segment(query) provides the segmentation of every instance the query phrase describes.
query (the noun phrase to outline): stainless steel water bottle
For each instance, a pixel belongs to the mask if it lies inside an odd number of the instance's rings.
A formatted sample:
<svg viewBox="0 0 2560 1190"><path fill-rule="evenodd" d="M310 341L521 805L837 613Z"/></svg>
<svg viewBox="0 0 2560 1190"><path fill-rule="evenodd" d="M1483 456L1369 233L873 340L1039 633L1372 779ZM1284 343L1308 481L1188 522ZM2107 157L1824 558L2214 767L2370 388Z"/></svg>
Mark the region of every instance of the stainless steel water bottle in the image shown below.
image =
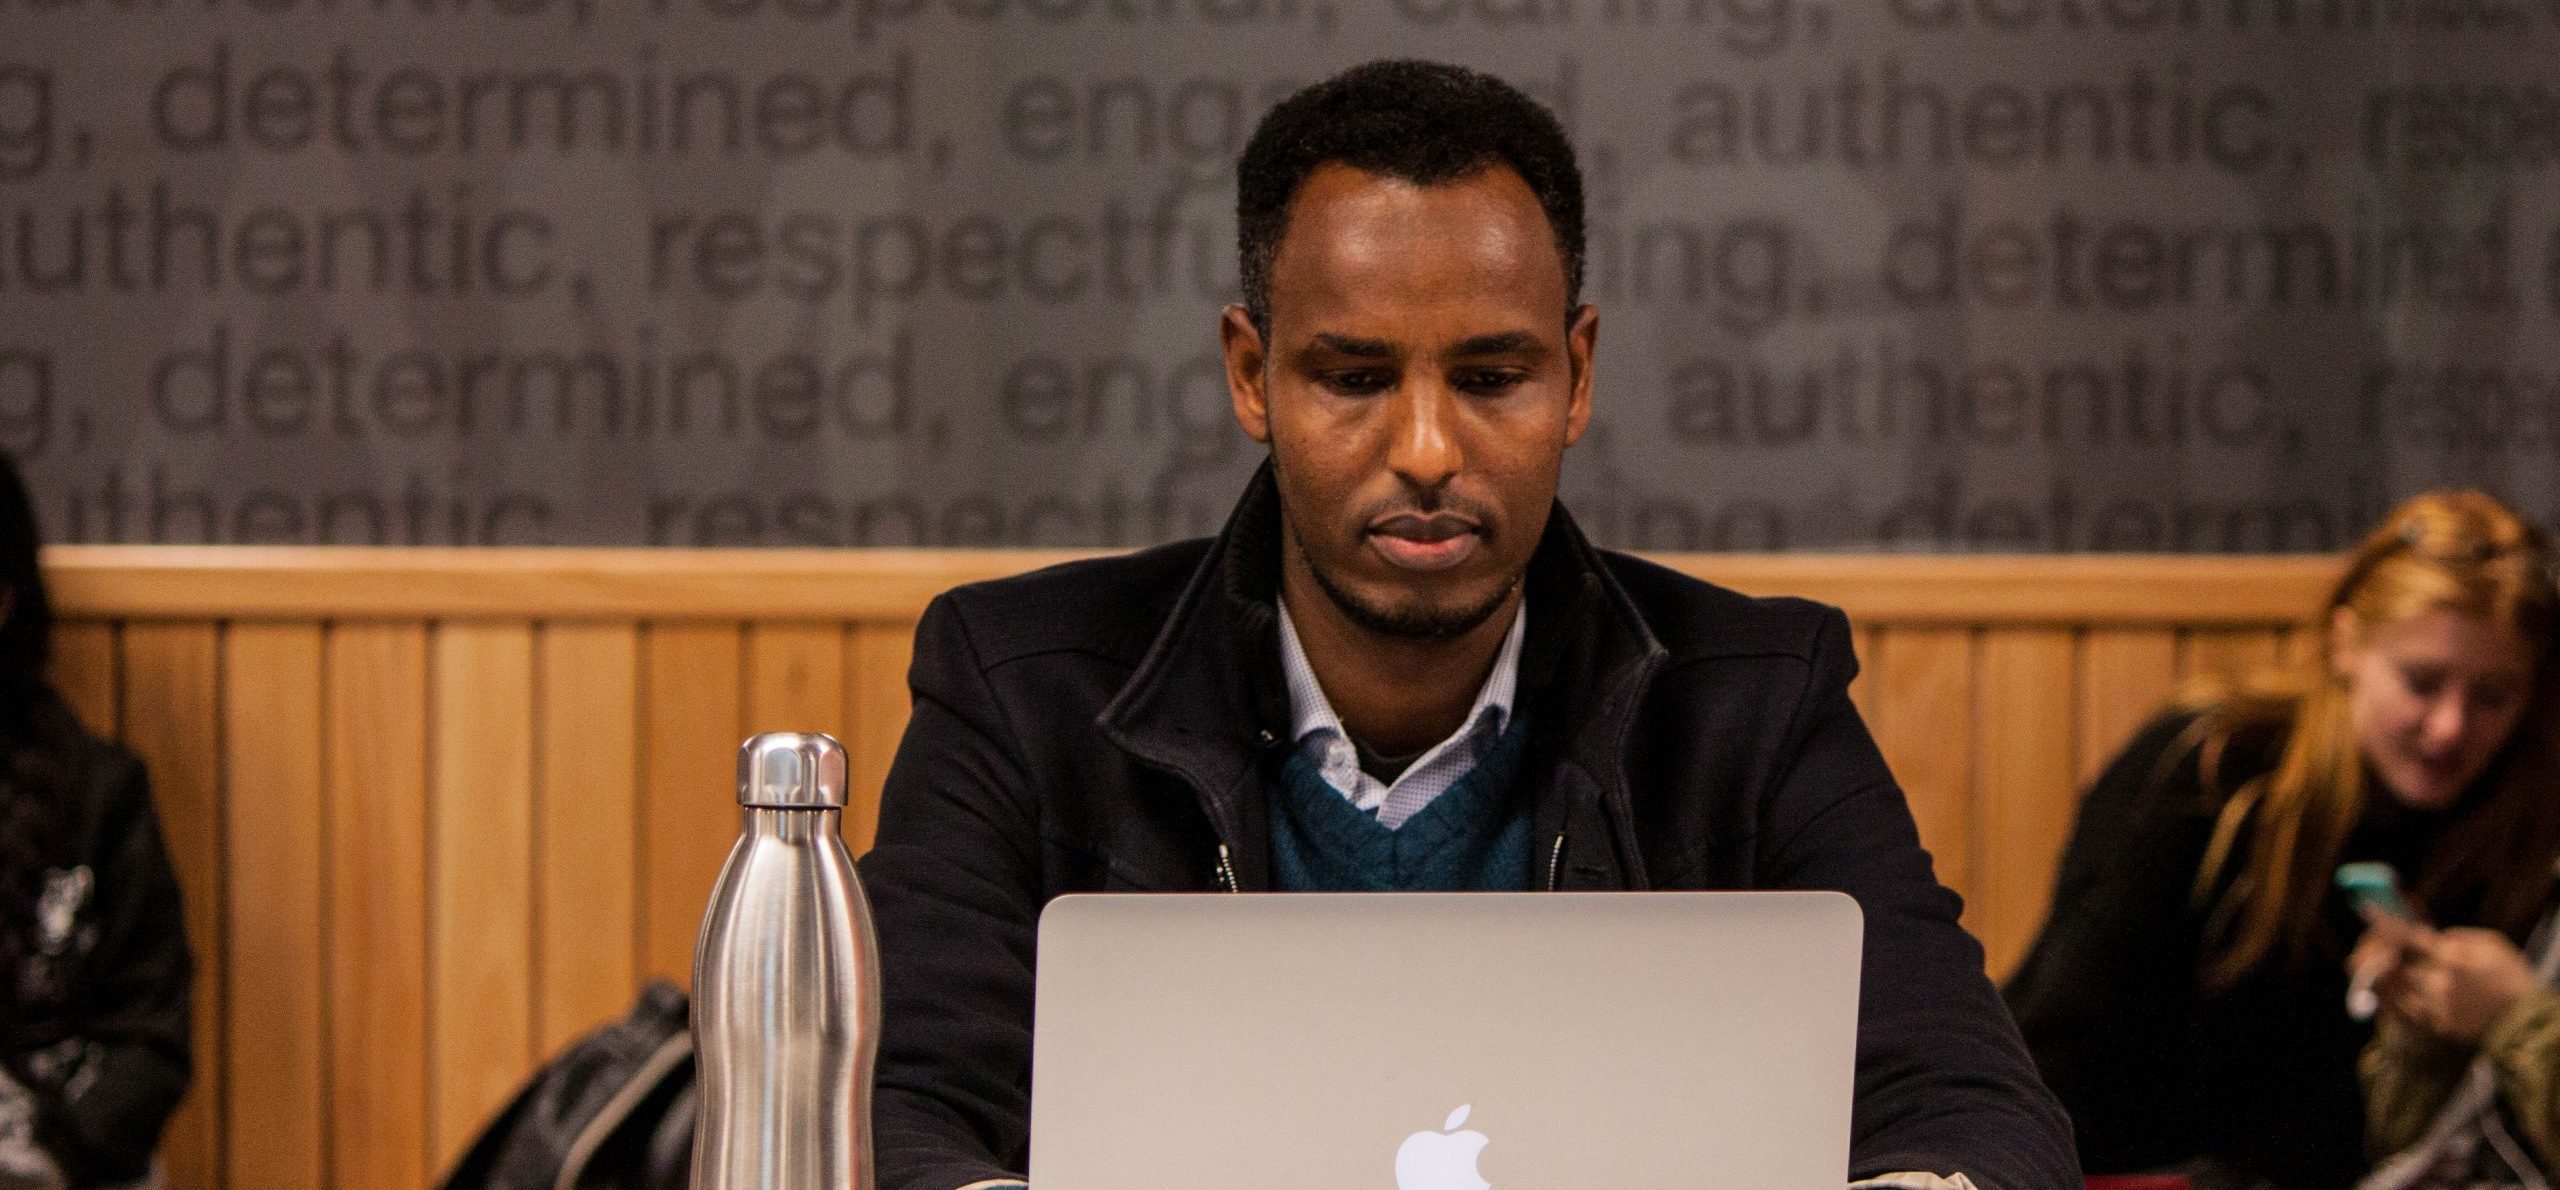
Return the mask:
<svg viewBox="0 0 2560 1190"><path fill-rule="evenodd" d="M743 744L738 766L742 829L713 892L696 951L693 1016L701 1098L691 1185L698 1190L870 1190L873 1185L870 1096L879 1020L877 949L870 915L839 827L847 789L846 752L825 734L764 733Z"/></svg>

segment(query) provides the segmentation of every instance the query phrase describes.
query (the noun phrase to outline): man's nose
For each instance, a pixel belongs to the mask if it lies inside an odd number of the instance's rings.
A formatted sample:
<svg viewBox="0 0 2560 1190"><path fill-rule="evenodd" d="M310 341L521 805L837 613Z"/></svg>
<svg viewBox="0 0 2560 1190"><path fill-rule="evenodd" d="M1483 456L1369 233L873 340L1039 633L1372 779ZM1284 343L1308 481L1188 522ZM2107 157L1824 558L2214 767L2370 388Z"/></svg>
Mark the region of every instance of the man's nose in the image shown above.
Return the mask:
<svg viewBox="0 0 2560 1190"><path fill-rule="evenodd" d="M1425 491L1439 489L1461 470L1465 462L1453 426L1456 396L1445 383L1434 380L1418 380L1407 385L1395 402L1397 408L1388 457L1389 468L1408 484Z"/></svg>

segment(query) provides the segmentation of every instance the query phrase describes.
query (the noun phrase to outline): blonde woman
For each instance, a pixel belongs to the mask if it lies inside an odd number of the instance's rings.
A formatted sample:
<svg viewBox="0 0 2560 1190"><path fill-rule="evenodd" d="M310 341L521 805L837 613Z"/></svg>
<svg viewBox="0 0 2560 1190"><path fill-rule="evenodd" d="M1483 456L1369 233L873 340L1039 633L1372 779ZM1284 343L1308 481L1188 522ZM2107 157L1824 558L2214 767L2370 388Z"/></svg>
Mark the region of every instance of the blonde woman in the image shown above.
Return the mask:
<svg viewBox="0 0 2560 1190"><path fill-rule="evenodd" d="M2550 545L2541 532L2485 494L2424 494L2400 508L2356 550L2322 611L2322 646L2301 666L2189 691L2118 756L2086 795L2043 933L2005 991L2044 1077L2074 1116L2083 1164L2092 1174L2188 1167L2205 1183L2341 1190L2366 1173L2365 1113L2355 1065L2372 1029L2346 1012L2348 958L2367 927L2333 884L2340 863L2392 864L2427 919L2461 937L2521 942L2550 898L2560 842L2560 784L2555 784L2555 596Z"/></svg>

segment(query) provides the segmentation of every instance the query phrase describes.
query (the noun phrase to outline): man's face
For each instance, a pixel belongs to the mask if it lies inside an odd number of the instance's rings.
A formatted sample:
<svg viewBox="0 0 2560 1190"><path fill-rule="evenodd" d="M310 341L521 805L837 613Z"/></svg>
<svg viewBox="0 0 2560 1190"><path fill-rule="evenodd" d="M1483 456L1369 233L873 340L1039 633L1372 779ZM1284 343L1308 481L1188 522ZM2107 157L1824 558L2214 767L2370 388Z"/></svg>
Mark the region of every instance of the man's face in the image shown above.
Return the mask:
<svg viewBox="0 0 2560 1190"><path fill-rule="evenodd" d="M1567 279L1553 233L1532 191L1513 170L1498 165L1457 181L1424 187L1333 163L1319 168L1300 188L1269 276L1270 336L1266 343L1239 306L1229 308L1221 329L1235 414L1249 436L1271 447L1288 541L1284 566L1310 580L1356 625L1391 636L1434 638L1463 634L1506 606L1539 540L1556 491L1562 453L1587 426L1597 315L1586 305L1567 318Z"/></svg>

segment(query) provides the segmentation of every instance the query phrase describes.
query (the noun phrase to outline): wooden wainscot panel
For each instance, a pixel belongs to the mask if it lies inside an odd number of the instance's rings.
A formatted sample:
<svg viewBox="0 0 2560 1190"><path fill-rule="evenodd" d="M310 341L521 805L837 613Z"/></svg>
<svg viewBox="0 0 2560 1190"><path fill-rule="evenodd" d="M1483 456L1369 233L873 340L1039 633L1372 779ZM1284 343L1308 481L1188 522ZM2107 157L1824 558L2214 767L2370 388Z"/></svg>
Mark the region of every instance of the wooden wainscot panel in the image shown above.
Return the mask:
<svg viewBox="0 0 2560 1190"><path fill-rule="evenodd" d="M226 911L230 970L225 1057L228 1087L225 1152L229 1186L267 1190L315 1190L324 1185L326 932L324 635L318 624L260 624L232 628L223 673L223 704L240 712L226 715L224 759L228 792Z"/></svg>
<svg viewBox="0 0 2560 1190"><path fill-rule="evenodd" d="M2181 633L2179 669L2183 679L2209 678L2238 679L2250 673L2277 665L2282 654L2284 633L2278 628L2251 628L2199 627Z"/></svg>
<svg viewBox="0 0 2560 1190"><path fill-rule="evenodd" d="M49 680L89 730L112 739L119 732L120 676L119 639L113 623L75 622L58 625L53 635Z"/></svg>
<svg viewBox="0 0 2560 1190"><path fill-rule="evenodd" d="M1880 629L1874 652L1877 743L1907 797L1924 846L1931 851L1939 879L1959 893L1969 895L1973 886L1974 826L1972 814L1974 631L1964 628L1930 627Z"/></svg>
<svg viewBox="0 0 2560 1190"><path fill-rule="evenodd" d="M1092 551L956 550L813 551L584 549L397 549L284 547L62 546L46 550L50 578L64 607L81 618L386 619L457 617L564 619L912 622L932 597L949 587L1094 555ZM2338 567L2328 558L2143 556L1908 556L1676 554L1655 559L1676 569L1750 593L1799 595L1840 606L1859 622L1915 624L2279 624L2305 617L2322 601Z"/></svg>
<svg viewBox="0 0 2560 1190"><path fill-rule="evenodd" d="M430 975L428 1129L437 1169L447 1168L531 1068L535 1053L533 1034L533 630L528 624L443 624L432 641L429 916Z"/></svg>
<svg viewBox="0 0 2560 1190"><path fill-rule="evenodd" d="M642 701L644 724L640 818L642 873L640 928L642 974L690 985L693 952L712 885L739 832L735 758L741 739L743 659L741 631L735 624L654 624L645 638Z"/></svg>
<svg viewBox="0 0 2560 1190"><path fill-rule="evenodd" d="M329 837L330 1168L338 1190L424 1190L436 1157L429 1143L424 1102L428 1079L429 629L425 624L339 625L330 635L327 680Z"/></svg>
<svg viewBox="0 0 2560 1190"><path fill-rule="evenodd" d="M191 1189L424 1190L540 1058L625 1009L643 976L687 980L705 898L736 833L734 750L748 730L827 730L848 745L853 785L843 833L857 852L874 837L878 794L909 715L906 679L916 618L938 591L1080 555L1042 552L449 551L67 547L47 552L59 611L55 681L84 719L129 743L150 764L199 959L196 1084L165 1142L173 1181ZM1750 593L1807 595L1847 609L1864 666L1850 693L1900 781L1941 879L1964 894L1994 973L2008 969L2038 928L2078 790L2186 675L2311 657L2318 638L2299 627L2336 572L2328 559L1774 557L1685 555L1663 562Z"/></svg>
<svg viewBox="0 0 2560 1190"><path fill-rule="evenodd" d="M149 766L156 806L185 901L186 935L196 961L191 1008L195 1070L192 1087L165 1132L163 1150L171 1179L181 1187L215 1187L223 1185L222 1129L227 1075L223 1035L229 967L221 921L229 887L223 849L225 835L221 760L221 632L215 623L180 621L131 626L124 632L122 740Z"/></svg>
<svg viewBox="0 0 2560 1190"><path fill-rule="evenodd" d="M636 624L567 623L545 626L539 644L538 764L536 793L537 1045L542 1053L555 1052L577 1036L623 1013L632 999L639 973L639 632Z"/></svg>
<svg viewBox="0 0 2560 1190"><path fill-rule="evenodd" d="M852 753L852 788L843 828L849 846L858 852L869 848L876 827L879 795L909 717L911 701L907 675L911 663L915 624L909 620L859 625L853 630L849 646L847 704L852 714L851 734L844 739Z"/></svg>
<svg viewBox="0 0 2560 1190"><path fill-rule="evenodd" d="M2030 944L2043 916L2056 859L2072 822L2074 741L2073 634L2065 630L2002 628L1983 633L1973 749L1977 758L1975 802L1976 884L1970 922L1986 948L1988 966L1997 975L2005 975Z"/></svg>
<svg viewBox="0 0 2560 1190"><path fill-rule="evenodd" d="M2078 720L2075 773L2076 784L2085 788L2144 723L2159 714L2175 687L2178 644L2175 631L2163 628L2096 628L2084 633L2076 669Z"/></svg>

